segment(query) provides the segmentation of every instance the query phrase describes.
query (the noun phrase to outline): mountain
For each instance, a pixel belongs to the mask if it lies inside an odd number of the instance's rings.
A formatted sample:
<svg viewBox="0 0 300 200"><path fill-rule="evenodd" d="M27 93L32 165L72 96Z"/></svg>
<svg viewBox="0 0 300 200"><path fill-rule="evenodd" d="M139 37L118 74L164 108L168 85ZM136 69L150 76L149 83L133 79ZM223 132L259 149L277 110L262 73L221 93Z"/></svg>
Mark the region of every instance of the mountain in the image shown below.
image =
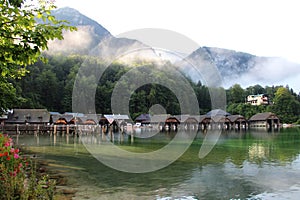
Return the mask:
<svg viewBox="0 0 300 200"><path fill-rule="evenodd" d="M266 85L283 84L285 85L291 77L295 80L299 80L294 77L300 77L300 68L299 64L289 62L281 58L273 57L260 57L247 53L231 50L213 47L200 47L193 52L181 61L176 60L176 64L178 64L182 71L192 78L195 82L201 80L198 72L203 73L209 79L215 79L215 83L219 81L216 77L216 71L219 72L224 87L228 87L236 83L246 86L256 84ZM64 33L64 41L55 40L49 43L49 54L56 53L71 54L75 53L77 54L97 56L110 62L117 57L124 61L140 60L157 57L163 58L163 52L157 52L148 48L148 46L137 40L125 38L117 38L110 34L111 33L98 23L82 14L78 11L67 7L58 9L53 11L53 15L60 20L67 20L72 25L77 27L78 31ZM190 66L183 64L185 59L194 63L194 65L199 67L196 71ZM208 66L214 66L216 70L210 70Z"/></svg>
<svg viewBox="0 0 300 200"><path fill-rule="evenodd" d="M203 47L203 51L204 49L208 54L213 63L215 63L215 64L220 72L223 76L231 76L232 72L236 72L233 74L240 75L246 72L255 66L256 62L255 61L257 57L253 55L247 53L232 51L234 50L229 50L225 49L208 47ZM191 58L193 55L198 53L198 50L191 54Z"/></svg>
<svg viewBox="0 0 300 200"><path fill-rule="evenodd" d="M201 57L202 62L204 60L211 63L211 65L216 67L222 79L224 87L229 87L236 83L246 86L256 84L268 85L281 84L285 85L287 80L295 75L300 74L300 64L290 62L282 58L276 57L262 57L243 52L239 52L232 50L225 49L213 47L200 47L188 56L187 55L187 60L197 61ZM185 67L185 72L193 79L197 78L194 72L189 72Z"/></svg>
<svg viewBox="0 0 300 200"><path fill-rule="evenodd" d="M77 26L77 31L72 31L74 32L67 31L63 33L64 37L64 40L58 40L50 41L49 46L48 54L55 54L59 53L66 54L75 54L88 55L92 53L94 56L96 51L98 56L102 58L107 58L112 55L116 56L121 54L128 50L132 49L134 47L144 47L147 46L135 40L124 38L117 38L110 34L110 32L98 23L95 21L82 14L78 11L72 8L66 7L52 11L52 14L59 20L66 20L73 26Z"/></svg>
<svg viewBox="0 0 300 200"><path fill-rule="evenodd" d="M100 40L108 36L112 36L108 30L107 30L97 22L80 13L80 12L75 9L69 7L65 7L63 8L57 9L51 12L58 20L66 20L71 23L69 24L72 26L80 27L84 27L87 26L92 28L94 33L99 41L97 42L100 42Z"/></svg>
<svg viewBox="0 0 300 200"><path fill-rule="evenodd" d="M225 81L235 79L235 80L242 75L248 73L251 69L255 67L257 57L253 55L247 53L239 52L232 50L223 49L214 47L204 47L199 48L185 58L194 65L199 70L200 74L203 73L204 68L207 71L211 70L214 75L211 75L216 77L217 71L221 77ZM185 66L180 63L180 65L187 74L195 81L197 81L198 77L197 73L190 71L190 67Z"/></svg>

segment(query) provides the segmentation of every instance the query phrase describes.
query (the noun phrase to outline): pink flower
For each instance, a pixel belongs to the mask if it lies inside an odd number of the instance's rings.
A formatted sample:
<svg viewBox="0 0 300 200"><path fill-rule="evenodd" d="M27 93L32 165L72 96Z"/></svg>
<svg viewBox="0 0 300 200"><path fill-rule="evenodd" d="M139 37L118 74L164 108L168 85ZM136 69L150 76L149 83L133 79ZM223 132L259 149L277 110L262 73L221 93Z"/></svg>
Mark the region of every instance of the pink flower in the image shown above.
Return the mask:
<svg viewBox="0 0 300 200"><path fill-rule="evenodd" d="M10 145L10 142L6 142L4 146L7 147L11 146Z"/></svg>
<svg viewBox="0 0 300 200"><path fill-rule="evenodd" d="M14 153L15 151L14 147L13 149L12 147L10 150L11 153Z"/></svg>
<svg viewBox="0 0 300 200"><path fill-rule="evenodd" d="M19 157L19 155L15 153L14 156L15 159L18 159Z"/></svg>

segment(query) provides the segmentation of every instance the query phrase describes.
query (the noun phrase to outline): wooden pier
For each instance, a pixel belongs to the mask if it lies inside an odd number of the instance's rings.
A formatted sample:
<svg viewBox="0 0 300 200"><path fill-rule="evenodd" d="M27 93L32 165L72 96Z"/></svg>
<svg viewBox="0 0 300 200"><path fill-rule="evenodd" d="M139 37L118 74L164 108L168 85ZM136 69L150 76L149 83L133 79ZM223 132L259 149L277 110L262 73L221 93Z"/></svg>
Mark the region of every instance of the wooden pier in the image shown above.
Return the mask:
<svg viewBox="0 0 300 200"><path fill-rule="evenodd" d="M106 129L105 128L100 126L101 125L68 125L70 124L64 125L56 125L30 124L6 124L0 126L0 132L2 132L8 134L16 134L20 135L24 134L33 135L41 134L43 135L48 134L50 135L55 134L75 134L88 133L92 133L106 131Z"/></svg>

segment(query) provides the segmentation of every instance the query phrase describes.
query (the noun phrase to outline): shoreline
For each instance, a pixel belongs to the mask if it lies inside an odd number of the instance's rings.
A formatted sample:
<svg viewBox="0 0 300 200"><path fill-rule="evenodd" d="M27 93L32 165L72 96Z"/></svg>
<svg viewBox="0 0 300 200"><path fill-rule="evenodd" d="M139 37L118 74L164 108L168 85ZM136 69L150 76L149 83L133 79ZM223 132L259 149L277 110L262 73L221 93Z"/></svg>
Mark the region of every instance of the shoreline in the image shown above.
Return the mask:
<svg viewBox="0 0 300 200"><path fill-rule="evenodd" d="M74 196L75 197L78 190L75 185L73 185L67 177L68 177L67 170L64 170L62 166L55 164L52 163L48 160L44 159L37 154L39 153L36 153L23 147L22 150L23 154L22 156L28 157L32 159L36 166L36 169L38 176L48 175L50 180L55 180L55 186L53 199L56 200L72 200Z"/></svg>

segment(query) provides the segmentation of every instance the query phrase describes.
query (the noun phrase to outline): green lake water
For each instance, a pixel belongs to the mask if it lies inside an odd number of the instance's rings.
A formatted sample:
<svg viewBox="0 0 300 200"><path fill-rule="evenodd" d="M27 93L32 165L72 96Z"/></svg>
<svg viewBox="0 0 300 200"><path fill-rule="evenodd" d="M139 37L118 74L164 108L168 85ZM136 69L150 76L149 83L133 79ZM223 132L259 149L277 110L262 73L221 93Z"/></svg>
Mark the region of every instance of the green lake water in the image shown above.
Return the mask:
<svg viewBox="0 0 300 200"><path fill-rule="evenodd" d="M155 199L159 200L180 199L299 199L300 193L300 129L294 128L271 132L255 130L244 132L227 131L222 133L216 145L210 153L201 160L198 156L199 150L203 142L204 133L198 132L192 144L180 158L167 167L153 172L143 173L128 173L115 170L103 164L90 154L83 144L81 138L63 135L54 136L44 135L37 136L27 135L21 135L15 138L15 142L36 154L38 158L48 162L49 166L59 170L67 177L69 186L77 190L75 199ZM127 151L138 152L150 152L161 148L170 142L176 133L160 133L148 139L138 138L131 139L129 135L121 135L117 133L114 139L114 144ZM96 135L91 138L98 145L105 145L105 140L110 140L105 136Z"/></svg>

